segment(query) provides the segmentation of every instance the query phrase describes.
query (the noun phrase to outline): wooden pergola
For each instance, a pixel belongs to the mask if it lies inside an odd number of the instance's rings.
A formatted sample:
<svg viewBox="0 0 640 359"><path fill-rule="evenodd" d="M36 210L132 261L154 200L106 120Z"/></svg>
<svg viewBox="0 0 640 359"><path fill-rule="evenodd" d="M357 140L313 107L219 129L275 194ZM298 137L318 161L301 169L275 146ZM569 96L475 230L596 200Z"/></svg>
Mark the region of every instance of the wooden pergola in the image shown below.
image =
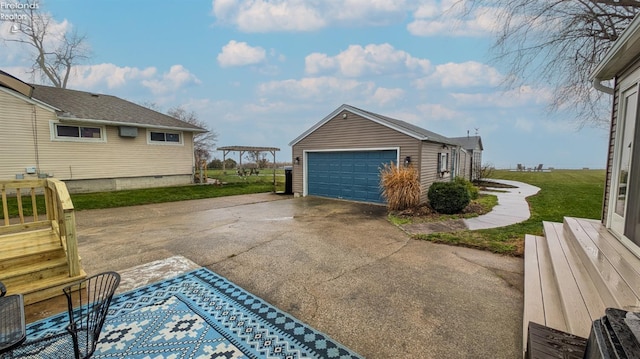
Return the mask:
<svg viewBox="0 0 640 359"><path fill-rule="evenodd" d="M266 147L244 146L227 146L223 147L218 147L217 150L223 152L223 161L222 159L223 167L223 171L226 170L225 166L226 166L225 162L227 154L231 152L239 152L239 167L242 168L242 158L245 152L268 152L272 154L273 158L273 167L274 165L273 177L274 193L276 190L276 173L275 169L276 161L276 152L281 150L279 148L273 147Z"/></svg>

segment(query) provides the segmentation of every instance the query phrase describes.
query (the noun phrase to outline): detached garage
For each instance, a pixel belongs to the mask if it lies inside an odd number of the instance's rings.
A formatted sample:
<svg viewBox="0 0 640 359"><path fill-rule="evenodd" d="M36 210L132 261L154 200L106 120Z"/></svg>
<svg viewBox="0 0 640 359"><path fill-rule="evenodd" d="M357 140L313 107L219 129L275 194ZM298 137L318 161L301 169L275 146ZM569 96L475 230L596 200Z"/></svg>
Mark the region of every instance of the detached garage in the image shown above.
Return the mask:
<svg viewBox="0 0 640 359"><path fill-rule="evenodd" d="M434 181L448 181L452 179L451 170L456 168L451 154L460 150L458 142L408 123L359 109L349 105L342 105L290 143L292 147L293 177L293 193L298 196L310 195L375 203L383 203L380 187L380 170L384 165L392 162L396 165L412 165L418 169L423 190L422 200L426 202L426 190Z"/></svg>

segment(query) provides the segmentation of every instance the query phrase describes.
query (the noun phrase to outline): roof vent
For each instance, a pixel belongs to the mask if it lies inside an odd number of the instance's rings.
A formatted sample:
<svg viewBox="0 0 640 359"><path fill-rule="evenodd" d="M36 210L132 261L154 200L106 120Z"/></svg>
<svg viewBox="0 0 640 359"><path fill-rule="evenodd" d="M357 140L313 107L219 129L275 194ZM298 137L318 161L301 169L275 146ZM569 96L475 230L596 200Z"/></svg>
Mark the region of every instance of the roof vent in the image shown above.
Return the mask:
<svg viewBox="0 0 640 359"><path fill-rule="evenodd" d="M99 97L99 94L93 93L91 93L91 96L94 97Z"/></svg>

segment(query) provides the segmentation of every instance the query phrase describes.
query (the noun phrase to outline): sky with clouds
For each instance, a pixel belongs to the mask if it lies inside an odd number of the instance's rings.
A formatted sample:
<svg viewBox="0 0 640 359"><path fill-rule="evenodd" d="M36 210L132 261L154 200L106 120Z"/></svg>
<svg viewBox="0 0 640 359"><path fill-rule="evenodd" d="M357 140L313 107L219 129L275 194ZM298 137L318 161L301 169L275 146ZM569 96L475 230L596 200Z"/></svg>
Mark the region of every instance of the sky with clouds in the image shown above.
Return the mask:
<svg viewBox="0 0 640 359"><path fill-rule="evenodd" d="M490 61L493 31L500 18L500 9L480 9L463 15L454 4L464 3L458 0L240 0L189 1L149 0L43 0L39 10L52 14L56 30L76 30L86 36L92 55L90 62L76 66L67 88L114 95L137 103L153 103L163 112L178 105L195 112L218 136L218 146L238 145L278 147L277 161L290 161L291 151L288 143L344 103L408 122L448 137L480 134L484 145L483 162L502 168L515 168L519 162L530 168L540 163L555 168L604 168L606 164L607 132L601 129L584 128L578 131L571 114L549 114L546 107L552 99L552 89L525 85L508 91L500 87L506 72ZM30 63L26 49L13 42L0 42L0 68L27 82L41 82L27 73ZM0 23L0 38L10 38L9 21ZM213 157L222 158L222 153L214 150Z"/></svg>

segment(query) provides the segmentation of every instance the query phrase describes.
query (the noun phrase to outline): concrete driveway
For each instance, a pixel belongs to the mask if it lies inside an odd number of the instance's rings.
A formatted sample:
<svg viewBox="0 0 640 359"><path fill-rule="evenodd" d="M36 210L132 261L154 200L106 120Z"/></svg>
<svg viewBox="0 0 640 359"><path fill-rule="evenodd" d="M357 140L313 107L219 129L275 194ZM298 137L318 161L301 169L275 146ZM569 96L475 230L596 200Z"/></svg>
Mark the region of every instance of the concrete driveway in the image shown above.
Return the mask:
<svg viewBox="0 0 640 359"><path fill-rule="evenodd" d="M77 213L80 252L85 270L90 274L106 270L121 270L152 261L180 255L212 270L337 340L367 358L514 358L522 356L522 259L410 239L404 232L387 222L385 207L317 198L294 198L268 194L260 194L103 210L82 211Z"/></svg>

